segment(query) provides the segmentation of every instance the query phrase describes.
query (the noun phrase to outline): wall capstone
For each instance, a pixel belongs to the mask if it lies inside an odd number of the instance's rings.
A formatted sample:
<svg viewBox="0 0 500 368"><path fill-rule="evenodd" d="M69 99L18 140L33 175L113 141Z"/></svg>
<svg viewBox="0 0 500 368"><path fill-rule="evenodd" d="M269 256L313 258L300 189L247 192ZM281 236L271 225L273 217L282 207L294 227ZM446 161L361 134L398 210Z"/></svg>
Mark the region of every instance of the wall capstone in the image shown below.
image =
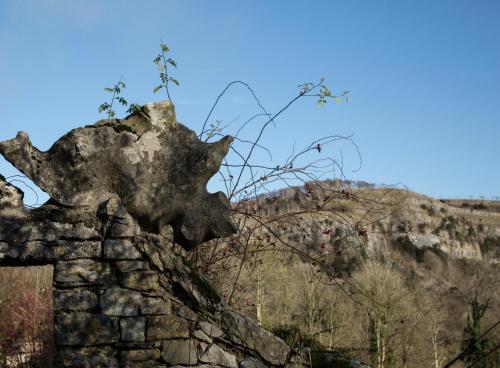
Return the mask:
<svg viewBox="0 0 500 368"><path fill-rule="evenodd" d="M27 134L21 131L14 139L0 142L0 153L48 194L52 199L65 206L86 206L94 210L113 197L117 197L121 206L146 230L153 233L159 233L165 225L171 225L174 230L175 241L188 249L215 237L224 237L237 231L229 216L229 201L222 192L211 194L206 191L206 183L217 171L233 140L229 135L214 143L207 143L198 139L196 133L176 121L174 106L170 102L148 103L125 119L106 119L89 126L72 130L61 138L45 153L33 146Z"/></svg>

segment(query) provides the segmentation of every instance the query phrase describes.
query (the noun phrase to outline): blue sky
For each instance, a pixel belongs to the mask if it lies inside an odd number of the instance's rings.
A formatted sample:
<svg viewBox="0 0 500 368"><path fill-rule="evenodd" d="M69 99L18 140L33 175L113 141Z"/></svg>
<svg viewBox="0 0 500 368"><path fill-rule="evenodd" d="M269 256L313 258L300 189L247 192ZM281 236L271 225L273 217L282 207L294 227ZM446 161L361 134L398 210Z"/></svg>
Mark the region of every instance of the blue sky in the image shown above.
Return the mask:
<svg viewBox="0 0 500 368"><path fill-rule="evenodd" d="M217 94L230 81L240 79L251 85L269 111L275 112L296 94L298 84L324 77L334 91L351 90L350 102L317 108L313 100L304 100L287 111L268 134L264 143L273 149L275 163L288 155L294 143L300 147L319 137L334 134L353 135L364 159L360 171L355 150L347 144L332 147L338 158L342 151L346 178L389 184L402 183L412 190L437 197L500 196L500 21L500 2L483 0L474 2L453 0L385 1L128 1L0 0L0 140L12 138L19 129L28 132L34 144L44 150L68 130L104 117L97 113L97 106L108 98L102 89L123 77L127 87L123 94L131 102L143 103L166 98L151 92L159 80L153 61L161 39L171 48L171 56L180 64L175 74L182 84L172 92L179 121L198 131ZM256 110L244 88L235 88L217 108L214 118L226 121L243 120ZM6 176L16 173L2 158L0 172Z"/></svg>

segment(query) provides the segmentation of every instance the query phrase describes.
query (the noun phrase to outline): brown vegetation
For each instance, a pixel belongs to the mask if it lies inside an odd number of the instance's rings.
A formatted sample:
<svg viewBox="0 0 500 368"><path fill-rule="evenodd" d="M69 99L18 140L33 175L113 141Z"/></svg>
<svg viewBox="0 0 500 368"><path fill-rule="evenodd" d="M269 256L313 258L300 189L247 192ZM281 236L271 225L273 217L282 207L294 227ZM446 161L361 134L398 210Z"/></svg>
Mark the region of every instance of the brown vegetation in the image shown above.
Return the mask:
<svg viewBox="0 0 500 368"><path fill-rule="evenodd" d="M335 350L371 363L373 367L428 367L441 368L466 347L467 325L475 302L485 306L479 329L485 332L500 314L499 288L500 272L496 255L500 222L497 214L478 210L471 213L410 192L385 188L353 188L352 184L344 188L337 182L322 182L320 186L289 188L244 204L252 209L240 231L240 237L234 237L227 242L218 241L202 248L192 259L213 281L233 306L256 318L261 324L287 338L289 343L306 345L318 349ZM319 190L335 189L326 205L318 209ZM499 343L498 331L494 328L487 336L493 347ZM428 238L440 240L438 244L419 244ZM458 366L468 359L462 359L452 365ZM497 357L493 354L482 363Z"/></svg>
<svg viewBox="0 0 500 368"><path fill-rule="evenodd" d="M54 355L53 334L52 281L52 266L44 267L18 268L0 268L0 367L50 367Z"/></svg>

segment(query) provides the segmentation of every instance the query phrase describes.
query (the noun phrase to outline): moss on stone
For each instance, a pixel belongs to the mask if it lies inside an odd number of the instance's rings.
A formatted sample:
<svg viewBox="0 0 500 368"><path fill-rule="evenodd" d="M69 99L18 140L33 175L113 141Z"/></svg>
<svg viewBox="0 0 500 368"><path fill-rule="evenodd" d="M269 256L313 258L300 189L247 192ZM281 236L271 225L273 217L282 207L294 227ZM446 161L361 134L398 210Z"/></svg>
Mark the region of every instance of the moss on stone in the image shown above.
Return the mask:
<svg viewBox="0 0 500 368"><path fill-rule="evenodd" d="M113 128L117 133L128 132L135 134L137 134L136 133L133 128L127 125L123 124L119 124L117 125L113 125Z"/></svg>

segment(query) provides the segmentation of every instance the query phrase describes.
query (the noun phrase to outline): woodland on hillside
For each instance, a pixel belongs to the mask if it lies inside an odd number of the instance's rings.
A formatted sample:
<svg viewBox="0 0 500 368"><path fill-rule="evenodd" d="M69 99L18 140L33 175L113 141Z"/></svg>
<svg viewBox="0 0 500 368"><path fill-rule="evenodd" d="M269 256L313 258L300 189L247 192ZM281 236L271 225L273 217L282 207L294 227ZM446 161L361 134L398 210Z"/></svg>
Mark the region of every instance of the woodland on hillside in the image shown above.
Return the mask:
<svg viewBox="0 0 500 368"><path fill-rule="evenodd" d="M261 324L283 337L291 344L303 344L312 348L338 351L349 357L354 356L374 367L444 367L461 353L465 352L451 366L498 367L500 298L498 293L500 281L498 258L500 218L494 210L496 202L483 203L482 209L459 208L410 192L388 188L354 188L352 184L327 181L308 186L288 189L263 197L252 203L259 219L246 225L255 232L239 242L204 247L199 263L234 306L258 319ZM317 203L328 187L338 193L349 193L321 205L318 211ZM423 247L417 241L435 236L440 244Z"/></svg>

